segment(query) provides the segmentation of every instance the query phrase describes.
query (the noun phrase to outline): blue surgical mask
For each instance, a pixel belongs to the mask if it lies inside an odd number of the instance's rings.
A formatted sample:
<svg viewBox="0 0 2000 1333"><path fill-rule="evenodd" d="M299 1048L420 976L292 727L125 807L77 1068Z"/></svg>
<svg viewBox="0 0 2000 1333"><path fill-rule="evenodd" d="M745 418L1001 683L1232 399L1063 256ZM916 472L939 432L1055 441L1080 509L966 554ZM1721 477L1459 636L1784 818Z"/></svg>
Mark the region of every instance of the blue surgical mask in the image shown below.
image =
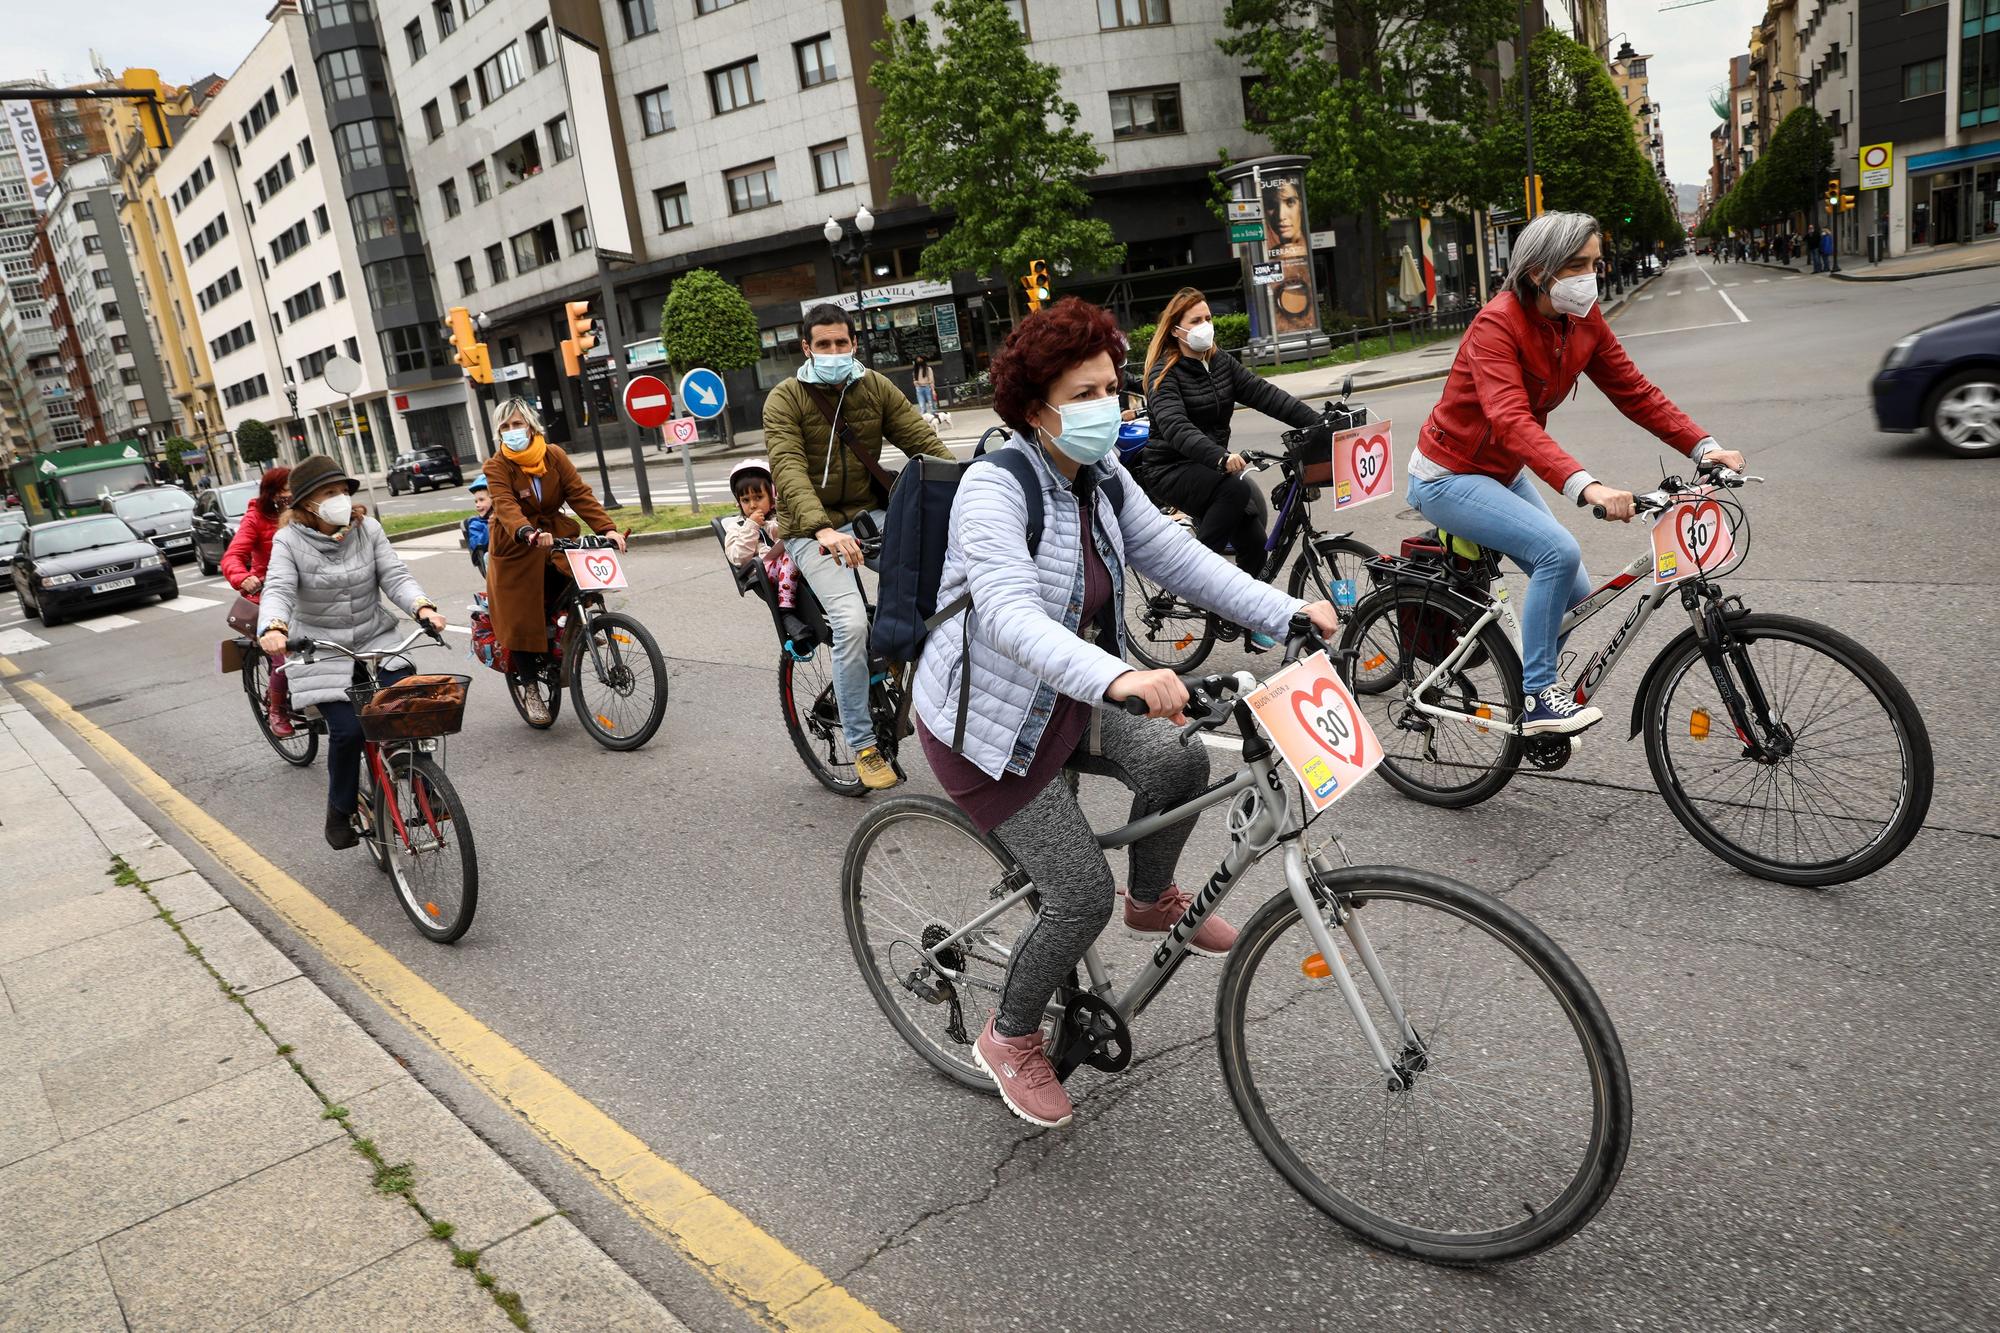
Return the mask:
<svg viewBox="0 0 2000 1333"><path fill-rule="evenodd" d="M1122 414L1117 396L1108 396L1083 402L1062 405L1059 409L1062 433L1049 442L1061 453L1080 464L1089 465L1105 459L1115 447Z"/></svg>
<svg viewBox="0 0 2000 1333"><path fill-rule="evenodd" d="M531 432L525 428L504 429L500 434L500 439L505 448L516 451L527 449L531 441Z"/></svg>
<svg viewBox="0 0 2000 1333"><path fill-rule="evenodd" d="M854 354L850 352L833 354L813 353L797 373L803 381L829 386L839 386L859 379L864 372Z"/></svg>

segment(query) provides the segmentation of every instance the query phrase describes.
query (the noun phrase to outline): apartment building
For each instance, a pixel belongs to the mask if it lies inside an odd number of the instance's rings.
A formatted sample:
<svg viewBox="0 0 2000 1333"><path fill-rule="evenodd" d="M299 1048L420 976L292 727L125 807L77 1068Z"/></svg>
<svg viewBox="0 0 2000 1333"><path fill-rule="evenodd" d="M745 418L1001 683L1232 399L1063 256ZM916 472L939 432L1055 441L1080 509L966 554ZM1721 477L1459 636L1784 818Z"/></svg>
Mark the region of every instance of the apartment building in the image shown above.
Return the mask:
<svg viewBox="0 0 2000 1333"><path fill-rule="evenodd" d="M418 439L464 450L468 443L462 382L439 332L419 221L366 0L321 0L310 27L296 0L278 0L263 38L191 121L157 168L228 431L253 418L271 422L289 456L329 451L355 470L378 471ZM337 355L361 366L357 423L322 373Z"/></svg>
<svg viewBox="0 0 2000 1333"><path fill-rule="evenodd" d="M1834 149L1834 163L1846 192L1858 189L1858 110L1854 77L1858 16L1856 0L1799 0L1797 13L1798 71L1803 77L1801 96L1826 120ZM1838 216L1836 240L1843 253L1856 254L1865 250L1863 210L1858 208Z"/></svg>
<svg viewBox="0 0 2000 1333"><path fill-rule="evenodd" d="M1798 72L1797 0L1768 0L1766 12L1757 26L1752 29L1749 40L1750 75L1755 85L1756 121L1756 140L1759 153L1763 152L1781 122L1802 103L1802 86L1807 77Z"/></svg>
<svg viewBox="0 0 2000 1333"><path fill-rule="evenodd" d="M143 312L145 301L119 219L119 198L109 155L74 160L60 175L60 186L41 222L53 281L60 284L65 359L73 384L79 374L88 380L95 421L82 442L98 443L124 439L143 439L149 453L173 433L173 418L157 351Z"/></svg>
<svg viewBox="0 0 2000 1333"><path fill-rule="evenodd" d="M57 420L74 421L75 411L38 273L37 221L56 185L56 175L33 103L0 103L0 259L17 336L13 354L18 362L21 388L14 397L24 423L23 440L15 445L17 451L28 452L55 447Z"/></svg>
<svg viewBox="0 0 2000 1333"><path fill-rule="evenodd" d="M61 276L55 238L44 214L33 233L31 254L39 308L44 313L50 337L50 353L31 358L31 367L43 391L38 425L39 449L50 449L106 440L107 425L84 359L84 337Z"/></svg>
<svg viewBox="0 0 2000 1333"><path fill-rule="evenodd" d="M1881 253L1896 255L1922 247L2000 241L2000 0L1857 0L1854 85L1858 104L1858 145L1893 144L1893 174L1888 187L1863 191L1859 224Z"/></svg>
<svg viewBox="0 0 2000 1333"><path fill-rule="evenodd" d="M1663 182L1666 177L1664 139L1660 105L1651 97L1649 70L1652 55L1639 53L1626 41L1609 64L1610 73L1633 120L1634 133L1642 154Z"/></svg>

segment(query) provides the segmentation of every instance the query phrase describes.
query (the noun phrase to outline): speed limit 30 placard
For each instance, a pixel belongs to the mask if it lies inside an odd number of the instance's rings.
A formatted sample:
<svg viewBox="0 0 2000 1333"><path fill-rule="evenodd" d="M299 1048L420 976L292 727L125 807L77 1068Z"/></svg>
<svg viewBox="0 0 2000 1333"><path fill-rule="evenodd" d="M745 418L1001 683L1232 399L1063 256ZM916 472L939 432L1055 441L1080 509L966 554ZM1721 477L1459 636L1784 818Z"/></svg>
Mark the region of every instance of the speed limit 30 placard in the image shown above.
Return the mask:
<svg viewBox="0 0 2000 1333"><path fill-rule="evenodd" d="M1246 700L1299 782L1312 813L1318 814L1344 795L1382 761L1381 747L1351 694L1338 677L1326 652L1320 651L1276 673Z"/></svg>
<svg viewBox="0 0 2000 1333"><path fill-rule="evenodd" d="M1341 509L1394 494L1392 423L1385 420L1365 426L1337 433L1332 442L1335 509Z"/></svg>
<svg viewBox="0 0 2000 1333"><path fill-rule="evenodd" d="M1712 572L1729 561L1734 544L1721 504L1705 494L1677 502L1655 516L1651 530L1655 585L1666 586L1702 572Z"/></svg>

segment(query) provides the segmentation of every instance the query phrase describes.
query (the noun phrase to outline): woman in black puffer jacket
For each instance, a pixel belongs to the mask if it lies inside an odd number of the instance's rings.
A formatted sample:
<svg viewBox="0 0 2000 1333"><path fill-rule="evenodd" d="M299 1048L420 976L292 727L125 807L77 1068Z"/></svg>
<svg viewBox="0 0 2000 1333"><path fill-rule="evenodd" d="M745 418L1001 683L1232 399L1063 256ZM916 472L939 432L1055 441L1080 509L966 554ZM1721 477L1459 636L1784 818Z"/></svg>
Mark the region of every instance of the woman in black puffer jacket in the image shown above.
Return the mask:
<svg viewBox="0 0 2000 1333"><path fill-rule="evenodd" d="M1317 425L1320 417L1312 408L1250 371L1229 354L1214 348L1214 324L1204 293L1185 287L1172 298L1160 319L1146 356L1144 379L1149 388L1151 439L1140 458L1139 479L1151 498L1196 517L1196 536L1218 554L1233 544L1239 566L1257 578L1263 571L1270 508L1262 491L1245 473L1246 458L1229 450L1232 414L1240 402L1295 428Z"/></svg>

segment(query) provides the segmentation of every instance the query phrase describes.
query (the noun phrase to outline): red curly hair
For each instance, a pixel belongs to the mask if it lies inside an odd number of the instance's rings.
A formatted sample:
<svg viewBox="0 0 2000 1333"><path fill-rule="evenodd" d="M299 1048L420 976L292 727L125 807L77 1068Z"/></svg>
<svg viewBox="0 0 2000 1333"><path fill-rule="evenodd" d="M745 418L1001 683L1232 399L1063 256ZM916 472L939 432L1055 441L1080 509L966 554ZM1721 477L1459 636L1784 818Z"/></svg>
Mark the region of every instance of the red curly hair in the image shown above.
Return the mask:
<svg viewBox="0 0 2000 1333"><path fill-rule="evenodd" d="M1047 388L1072 367L1106 353L1116 369L1121 365L1129 343L1110 311L1072 296L1028 316L1010 334L990 366L995 411L1008 426L1024 436L1032 436L1027 414L1036 404L1045 403Z"/></svg>
<svg viewBox="0 0 2000 1333"><path fill-rule="evenodd" d="M281 511L276 499L287 487L291 471L289 467L281 466L269 469L260 478L257 502L261 509L267 516L276 517Z"/></svg>

